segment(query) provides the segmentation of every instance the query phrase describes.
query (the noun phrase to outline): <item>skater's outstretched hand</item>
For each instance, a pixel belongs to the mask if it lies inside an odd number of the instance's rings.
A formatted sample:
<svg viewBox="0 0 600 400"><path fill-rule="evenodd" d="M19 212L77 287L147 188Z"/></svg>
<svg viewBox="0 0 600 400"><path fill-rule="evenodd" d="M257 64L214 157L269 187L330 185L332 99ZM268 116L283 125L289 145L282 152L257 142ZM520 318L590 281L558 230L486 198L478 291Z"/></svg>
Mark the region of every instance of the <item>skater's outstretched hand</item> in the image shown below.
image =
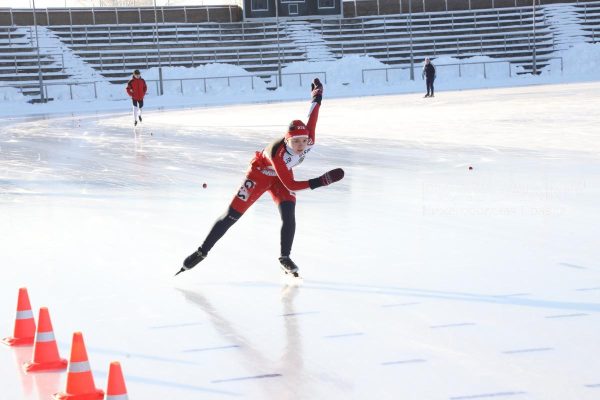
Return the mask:
<svg viewBox="0 0 600 400"><path fill-rule="evenodd" d="M336 168L327 172L320 177L314 178L309 180L309 185L311 189L315 189L323 186L327 186L333 183L341 180L344 176L344 170L340 168Z"/></svg>
<svg viewBox="0 0 600 400"><path fill-rule="evenodd" d="M316 78L318 77L314 78L311 84L311 91L315 89L316 88L322 88L322 84L319 79L320 78Z"/></svg>
<svg viewBox="0 0 600 400"><path fill-rule="evenodd" d="M316 102L321 105L322 96L323 92L323 88L322 84L318 78L315 78L311 84L311 90L312 102Z"/></svg>

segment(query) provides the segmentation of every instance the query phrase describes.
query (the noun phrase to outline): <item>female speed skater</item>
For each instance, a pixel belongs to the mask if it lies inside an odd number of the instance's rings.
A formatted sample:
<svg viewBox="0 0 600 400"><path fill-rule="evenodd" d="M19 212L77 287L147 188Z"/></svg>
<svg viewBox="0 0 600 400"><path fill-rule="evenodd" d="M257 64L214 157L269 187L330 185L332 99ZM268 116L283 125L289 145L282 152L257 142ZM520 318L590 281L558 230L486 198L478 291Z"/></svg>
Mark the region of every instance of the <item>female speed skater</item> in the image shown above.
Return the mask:
<svg viewBox="0 0 600 400"><path fill-rule="evenodd" d="M263 150L256 153L250 164L243 182L230 204L227 211L217 220L200 247L185 259L182 267L175 275L192 268L205 259L215 244L258 198L268 191L279 208L282 223L281 227L280 246L281 255L279 259L282 270L287 274L298 276L298 268L290 257L295 231L295 215L296 191L316 188L329 185L344 178L344 171L340 168L333 169L318 177L304 181L295 181L292 169L302 162L315 143L315 131L324 88L317 77L311 85L312 100L307 125L299 120L292 121L285 136L274 141Z"/></svg>

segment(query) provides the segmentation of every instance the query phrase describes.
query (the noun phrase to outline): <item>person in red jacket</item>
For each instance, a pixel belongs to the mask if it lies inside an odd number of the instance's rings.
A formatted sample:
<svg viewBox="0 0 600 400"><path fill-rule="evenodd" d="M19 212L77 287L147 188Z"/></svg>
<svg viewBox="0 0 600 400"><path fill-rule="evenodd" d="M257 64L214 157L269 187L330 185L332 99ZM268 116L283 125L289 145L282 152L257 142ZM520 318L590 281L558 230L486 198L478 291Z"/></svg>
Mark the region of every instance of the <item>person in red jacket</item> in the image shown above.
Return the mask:
<svg viewBox="0 0 600 400"><path fill-rule="evenodd" d="M142 110L144 102L143 101L145 95L147 91L147 86L145 80L141 76L140 71L136 69L133 73L132 78L128 82L126 87L126 91L128 95L132 98L133 106L134 122L134 126L136 126L138 122L142 122Z"/></svg>
<svg viewBox="0 0 600 400"><path fill-rule="evenodd" d="M295 208L296 200L295 191L318 188L341 180L344 176L344 171L340 168L334 169L317 178L301 181L295 180L292 169L303 161L315 143L315 132L323 91L322 83L316 77L311 86L312 101L307 125L297 119L290 123L286 135L274 141L263 150L255 153L255 157L251 161L242 184L230 204L227 211L217 220L201 246L184 260L182 267L176 275L192 268L204 259L215 244L258 198L268 191L279 209L282 222L280 237L280 254L279 261L284 272L298 277L298 268L290 257L295 231Z"/></svg>

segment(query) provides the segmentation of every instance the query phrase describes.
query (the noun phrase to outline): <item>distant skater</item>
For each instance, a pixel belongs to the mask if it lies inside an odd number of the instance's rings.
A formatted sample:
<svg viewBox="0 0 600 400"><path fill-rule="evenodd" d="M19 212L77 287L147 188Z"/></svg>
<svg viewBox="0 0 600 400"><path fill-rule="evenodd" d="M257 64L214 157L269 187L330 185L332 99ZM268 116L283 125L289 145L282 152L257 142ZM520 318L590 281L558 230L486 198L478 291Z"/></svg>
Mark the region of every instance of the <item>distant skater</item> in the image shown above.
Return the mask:
<svg viewBox="0 0 600 400"><path fill-rule="evenodd" d="M141 76L140 71L136 69L133 73L132 78L128 82L126 87L126 91L128 95L132 98L133 108L134 126L138 125L138 121L142 123L142 110L144 103L144 97L147 91L147 86L145 80Z"/></svg>
<svg viewBox="0 0 600 400"><path fill-rule="evenodd" d="M434 97L434 81L436 77L436 70L434 66L431 62L429 58L426 58L424 64L422 73L422 77L425 78L426 82L427 94L426 92L425 98L430 97Z"/></svg>
<svg viewBox="0 0 600 400"><path fill-rule="evenodd" d="M295 219L296 191L316 188L329 185L344 178L344 171L340 168L333 169L319 177L303 181L295 181L292 169L302 163L315 143L315 132L324 88L317 77L311 85L312 100L307 125L298 119L291 122L285 135L271 143L261 151L257 151L249 166L242 184L230 204L226 212L217 220L200 247L185 259L182 267L176 275L192 268L205 259L212 248L235 222L245 213L252 204L268 191L279 209L281 220L280 243L280 255L279 260L282 270L287 274L298 276L298 267L290 258L295 231Z"/></svg>

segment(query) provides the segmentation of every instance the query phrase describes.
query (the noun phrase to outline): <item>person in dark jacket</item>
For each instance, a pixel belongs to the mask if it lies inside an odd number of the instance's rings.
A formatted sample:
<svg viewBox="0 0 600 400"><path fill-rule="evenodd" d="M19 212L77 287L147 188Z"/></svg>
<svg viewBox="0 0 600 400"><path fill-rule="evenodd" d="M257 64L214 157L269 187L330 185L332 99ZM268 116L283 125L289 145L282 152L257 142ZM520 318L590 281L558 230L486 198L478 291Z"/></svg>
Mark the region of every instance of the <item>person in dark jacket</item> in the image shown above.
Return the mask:
<svg viewBox="0 0 600 400"><path fill-rule="evenodd" d="M436 70L430 59L426 57L422 73L422 77L425 78L426 82L427 94L423 97L434 97L434 86L433 84L436 77Z"/></svg>
<svg viewBox="0 0 600 400"><path fill-rule="evenodd" d="M145 95L147 91L147 86L145 80L141 76L140 71L136 69L133 73L132 78L128 82L126 87L126 91L128 95L132 98L133 106L134 122L134 126L136 126L138 122L142 122L142 114L143 100Z"/></svg>

